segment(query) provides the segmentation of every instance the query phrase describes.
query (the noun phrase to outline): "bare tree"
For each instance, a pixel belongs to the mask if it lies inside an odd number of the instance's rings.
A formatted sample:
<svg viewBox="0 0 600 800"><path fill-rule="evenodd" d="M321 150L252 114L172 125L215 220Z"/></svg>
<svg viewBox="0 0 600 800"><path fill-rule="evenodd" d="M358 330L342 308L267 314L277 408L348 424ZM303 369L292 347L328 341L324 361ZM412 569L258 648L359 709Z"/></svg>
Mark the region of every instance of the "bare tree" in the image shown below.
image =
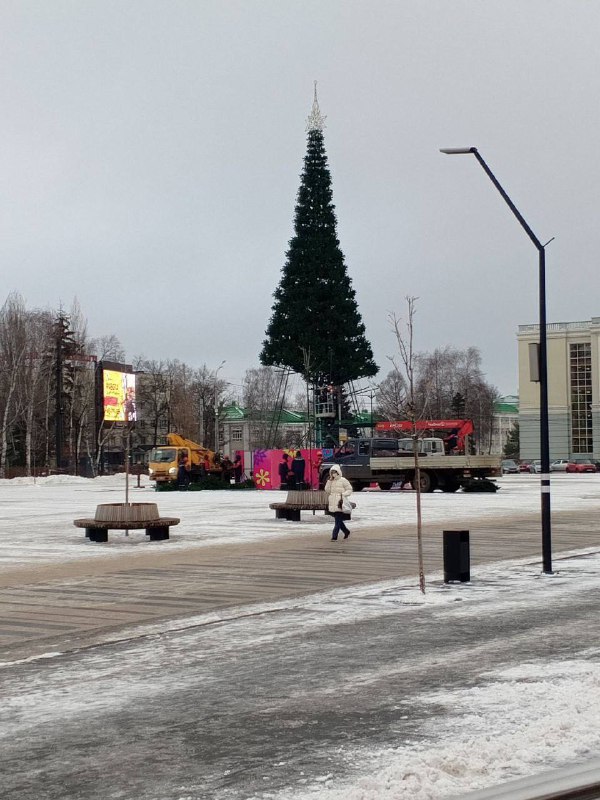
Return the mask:
<svg viewBox="0 0 600 800"><path fill-rule="evenodd" d="M271 409L275 406L279 395L281 380L281 371L273 367L262 366L260 367L246 370L243 380L242 402L245 408L256 410Z"/></svg>
<svg viewBox="0 0 600 800"><path fill-rule="evenodd" d="M219 381L215 371L210 369L205 365L195 370L191 386L191 394L197 414L198 441L207 448L212 449L215 439L215 428L216 416L219 408L218 401L227 387L225 381Z"/></svg>
<svg viewBox="0 0 600 800"><path fill-rule="evenodd" d="M0 421L0 478L6 477L6 471L9 436L13 425L19 417L20 410L15 402L17 389L28 352L28 344L25 306L22 297L15 292L9 295L0 312L0 361L2 368L0 372L0 400L1 404Z"/></svg>
<svg viewBox="0 0 600 800"><path fill-rule="evenodd" d="M168 429L170 404L170 387L165 362L159 361L138 359L135 364L135 370L138 375L136 390L136 397L139 415L150 428L152 433L152 445L156 446L159 442L159 430Z"/></svg>
<svg viewBox="0 0 600 800"><path fill-rule="evenodd" d="M120 363L124 363L126 359L126 353L118 337L113 334L101 336L91 340L89 350L97 356L98 360L106 360Z"/></svg>
<svg viewBox="0 0 600 800"><path fill-rule="evenodd" d="M285 407L287 399L286 372L273 367L263 366L247 370L243 379L242 402L251 421L252 430L251 449L263 448L269 446L277 448L296 443L295 436L290 437L280 430L275 431L278 410Z"/></svg>
<svg viewBox="0 0 600 800"><path fill-rule="evenodd" d="M48 442L48 417L46 403L49 399L52 380L53 356L47 345L52 339L52 327L53 321L51 313L46 311L27 312L27 327L28 351L23 366L19 388L19 396L18 403L21 410L25 432L24 443L25 471L28 476L33 475L34 468L41 465L48 466L47 459L39 457L36 439Z"/></svg>
<svg viewBox="0 0 600 800"><path fill-rule="evenodd" d="M406 380L398 369L395 366L388 374L386 378L380 383L377 392L377 402L379 412L385 417L390 420L399 420L403 416L407 391Z"/></svg>
<svg viewBox="0 0 600 800"><path fill-rule="evenodd" d="M177 360L167 362L167 373L170 389L170 415L172 428L185 436L193 439L197 438L198 424L198 409L195 403L195 395L192 389L194 381L194 371L187 365Z"/></svg>
<svg viewBox="0 0 600 800"><path fill-rule="evenodd" d="M401 329L401 322L395 314L390 315L391 324L396 340L399 353L400 365L392 358L396 372L403 377L405 388L403 409L404 415L411 423L412 427L413 453L415 468L413 484L416 496L417 528L417 539L419 582L420 591L425 594L425 578L422 537L421 486L419 451L419 433L417 429L417 421L419 417L416 404L416 382L414 340L414 322L416 297L406 296L407 308L406 331Z"/></svg>
<svg viewBox="0 0 600 800"><path fill-rule="evenodd" d="M413 353L415 410L420 418L453 419L457 417L454 399L459 395L463 401L461 416L474 420L477 433L477 441L479 453L490 447L494 408L494 401L498 394L496 388L486 382L481 365L481 354L475 346L462 350L446 345L429 353ZM381 383L377 396L379 412L389 419L402 419L402 398L405 391L404 377L395 367Z"/></svg>

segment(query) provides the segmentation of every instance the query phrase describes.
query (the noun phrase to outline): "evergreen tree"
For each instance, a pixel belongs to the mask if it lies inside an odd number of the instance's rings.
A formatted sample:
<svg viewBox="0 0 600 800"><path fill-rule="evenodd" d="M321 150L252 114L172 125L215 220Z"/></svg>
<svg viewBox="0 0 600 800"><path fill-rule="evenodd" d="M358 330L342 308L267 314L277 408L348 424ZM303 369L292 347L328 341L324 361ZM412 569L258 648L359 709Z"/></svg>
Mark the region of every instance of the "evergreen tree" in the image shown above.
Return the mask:
<svg viewBox="0 0 600 800"><path fill-rule="evenodd" d="M460 419L464 416L466 403L465 398L459 391L452 397L451 408L456 417Z"/></svg>
<svg viewBox="0 0 600 800"><path fill-rule="evenodd" d="M290 243L280 283L274 293L275 299L260 358L262 365L288 367L312 381L337 385L363 377L374 376L378 370L371 347L365 336L365 331L336 231L336 218L332 201L331 179L323 139L324 118L320 112L316 95L308 122L308 143L295 210L295 234Z"/></svg>

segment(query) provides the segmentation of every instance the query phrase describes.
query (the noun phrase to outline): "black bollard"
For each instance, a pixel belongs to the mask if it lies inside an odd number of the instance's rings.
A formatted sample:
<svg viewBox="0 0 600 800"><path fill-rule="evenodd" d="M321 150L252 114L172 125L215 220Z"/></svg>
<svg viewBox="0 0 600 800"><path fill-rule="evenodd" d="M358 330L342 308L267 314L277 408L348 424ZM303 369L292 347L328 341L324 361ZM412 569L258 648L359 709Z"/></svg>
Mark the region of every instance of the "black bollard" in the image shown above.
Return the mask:
<svg viewBox="0 0 600 800"><path fill-rule="evenodd" d="M453 581L470 582L470 565L469 530L455 531L443 530L443 537L444 583Z"/></svg>

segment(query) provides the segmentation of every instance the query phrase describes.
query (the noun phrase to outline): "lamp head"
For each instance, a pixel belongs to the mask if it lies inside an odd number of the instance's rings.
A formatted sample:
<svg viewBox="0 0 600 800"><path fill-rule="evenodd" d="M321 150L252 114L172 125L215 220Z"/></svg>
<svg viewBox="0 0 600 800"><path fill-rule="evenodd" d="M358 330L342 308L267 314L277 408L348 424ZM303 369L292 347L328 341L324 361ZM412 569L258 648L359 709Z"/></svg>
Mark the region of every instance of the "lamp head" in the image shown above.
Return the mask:
<svg viewBox="0 0 600 800"><path fill-rule="evenodd" d="M477 152L477 147L470 147L468 148L443 148L439 151L444 154L473 154Z"/></svg>

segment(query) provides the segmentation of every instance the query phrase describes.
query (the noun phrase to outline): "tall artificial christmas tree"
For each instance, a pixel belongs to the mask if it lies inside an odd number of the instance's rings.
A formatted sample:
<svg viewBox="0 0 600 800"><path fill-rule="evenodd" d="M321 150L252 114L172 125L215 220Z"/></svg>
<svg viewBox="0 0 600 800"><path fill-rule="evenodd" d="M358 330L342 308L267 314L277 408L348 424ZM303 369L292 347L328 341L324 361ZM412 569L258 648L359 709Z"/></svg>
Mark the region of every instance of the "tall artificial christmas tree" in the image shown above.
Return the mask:
<svg viewBox="0 0 600 800"><path fill-rule="evenodd" d="M315 84L314 102L307 126L308 143L295 210L294 235L290 243L280 283L274 293L275 299L260 358L263 365L289 367L315 385L331 384L338 386L361 377L374 376L378 370L371 347L365 336L365 331L336 231L336 218L332 201L331 179L323 139L324 118L319 109Z"/></svg>

